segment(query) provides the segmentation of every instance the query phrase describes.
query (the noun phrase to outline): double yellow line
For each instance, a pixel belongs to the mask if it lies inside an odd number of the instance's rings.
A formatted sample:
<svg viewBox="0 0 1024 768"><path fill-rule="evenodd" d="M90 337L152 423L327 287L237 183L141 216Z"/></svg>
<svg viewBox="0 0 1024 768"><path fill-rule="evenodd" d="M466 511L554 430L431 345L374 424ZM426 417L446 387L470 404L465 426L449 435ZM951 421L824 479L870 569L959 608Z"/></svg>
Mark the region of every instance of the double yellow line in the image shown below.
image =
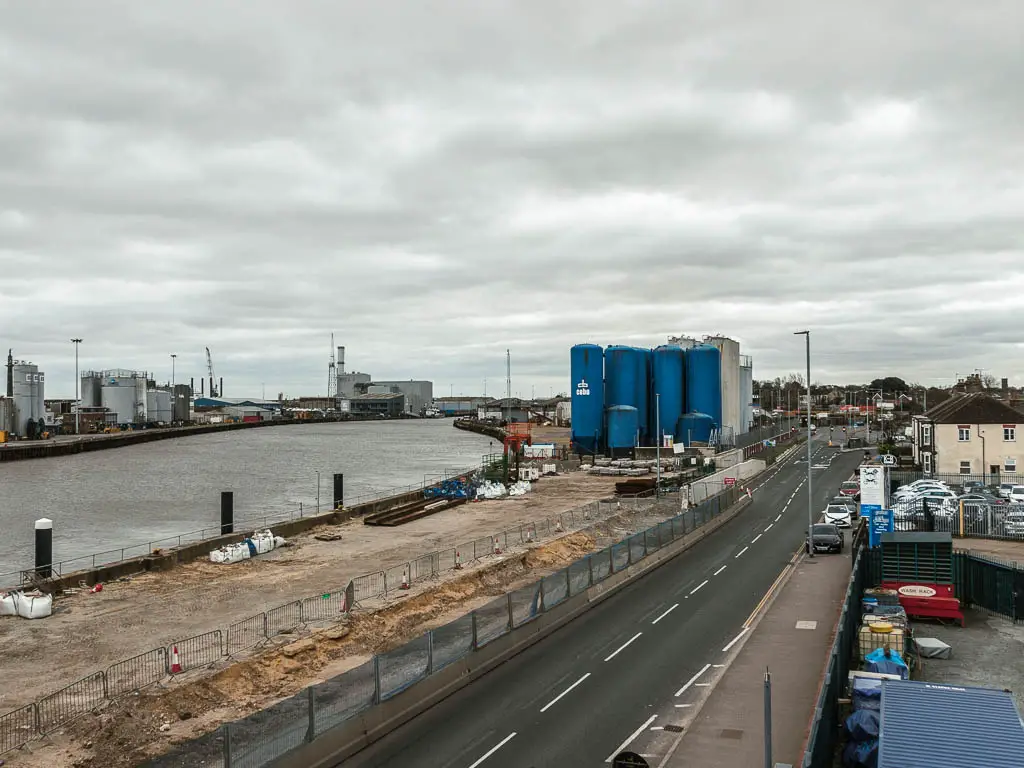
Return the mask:
<svg viewBox="0 0 1024 768"><path fill-rule="evenodd" d="M749 629L751 623L771 598L789 571L794 567L802 552L804 545L800 545L797 549L789 562L785 566L769 589L762 598L744 623L742 627Z"/></svg>

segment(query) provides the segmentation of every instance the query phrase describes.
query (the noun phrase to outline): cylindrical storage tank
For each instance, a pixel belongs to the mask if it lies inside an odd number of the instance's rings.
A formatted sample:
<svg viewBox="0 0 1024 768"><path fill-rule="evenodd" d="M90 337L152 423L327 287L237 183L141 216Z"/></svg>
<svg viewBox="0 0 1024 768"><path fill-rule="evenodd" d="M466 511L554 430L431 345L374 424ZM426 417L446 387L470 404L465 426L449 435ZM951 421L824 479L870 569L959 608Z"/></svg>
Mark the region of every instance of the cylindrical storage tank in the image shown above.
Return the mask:
<svg viewBox="0 0 1024 768"><path fill-rule="evenodd" d="M650 438L654 431L649 425L653 418L653 409L651 391L651 383L652 353L651 349L636 348L637 358L637 372L636 376L637 390L636 406L638 410L639 433L639 445L644 446L654 444Z"/></svg>
<svg viewBox="0 0 1024 768"><path fill-rule="evenodd" d="M608 438L608 449L613 456L630 451L636 446L639 431L638 410L633 406L614 405L607 408Z"/></svg>
<svg viewBox="0 0 1024 768"><path fill-rule="evenodd" d="M693 412L684 414L678 419L675 434L675 440L688 446L694 443L708 443L715 425L711 416L706 414Z"/></svg>
<svg viewBox="0 0 1024 768"><path fill-rule="evenodd" d="M157 422L157 417L158 406L157 403L157 390L147 390L145 396L146 402L147 422Z"/></svg>
<svg viewBox="0 0 1024 768"><path fill-rule="evenodd" d="M173 401L171 392L162 390L156 391L156 404L157 412L156 421L168 424L173 421L172 404Z"/></svg>
<svg viewBox="0 0 1024 768"><path fill-rule="evenodd" d="M700 413L710 416L715 426L720 427L722 423L722 406L720 352L716 346L701 344L685 351L685 389L686 393L685 406L688 413Z"/></svg>
<svg viewBox="0 0 1024 768"><path fill-rule="evenodd" d="M135 395L135 415L133 422L137 424L144 424L151 420L148 416L148 404L147 385L146 378L141 376L134 377Z"/></svg>
<svg viewBox="0 0 1024 768"><path fill-rule="evenodd" d="M571 397L571 425L572 443L578 453L594 454L600 452L603 443L604 431L604 355L601 346L592 344L580 344L572 347L570 351L570 364L573 389Z"/></svg>
<svg viewBox="0 0 1024 768"><path fill-rule="evenodd" d="M35 401L33 410L35 419L37 420L45 418L46 409L45 404L45 373L38 373L36 377L36 384L34 393Z"/></svg>
<svg viewBox="0 0 1024 768"><path fill-rule="evenodd" d="M104 384L101 388L101 394L102 406L107 409L109 413L114 414L117 424L134 423L136 408L135 404L136 400L134 384L122 385L115 382Z"/></svg>
<svg viewBox="0 0 1024 768"><path fill-rule="evenodd" d="M96 375L82 375L80 383L80 393L79 397L83 407L97 407L101 406L101 395L102 379Z"/></svg>
<svg viewBox="0 0 1024 768"><path fill-rule="evenodd" d="M13 365L12 371L13 383L13 410L14 431L20 436L25 436L29 434L28 421L35 421L34 412L36 407L35 390L36 383L34 379L38 376L38 369L36 365L22 362L18 362Z"/></svg>
<svg viewBox="0 0 1024 768"><path fill-rule="evenodd" d="M685 355L681 348L674 346L660 346L652 351L652 405L651 433L655 444L662 443L662 435L674 435L678 421L683 412ZM660 426L661 434L656 434Z"/></svg>
<svg viewBox="0 0 1024 768"><path fill-rule="evenodd" d="M605 363L605 405L609 407L619 405L638 407L638 393L637 374L641 369L639 360L640 352L637 348L616 345L608 347L605 351L604 359Z"/></svg>

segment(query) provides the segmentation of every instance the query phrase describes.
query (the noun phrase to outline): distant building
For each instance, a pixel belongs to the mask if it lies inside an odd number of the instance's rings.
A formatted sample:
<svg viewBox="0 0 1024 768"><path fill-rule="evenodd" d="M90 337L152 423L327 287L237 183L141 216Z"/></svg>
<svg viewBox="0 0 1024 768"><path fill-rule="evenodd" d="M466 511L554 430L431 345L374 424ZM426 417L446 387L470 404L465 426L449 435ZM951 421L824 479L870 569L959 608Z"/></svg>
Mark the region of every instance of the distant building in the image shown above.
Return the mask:
<svg viewBox="0 0 1024 768"><path fill-rule="evenodd" d="M1018 421L1024 422L1021 413L985 393L977 392L955 396L942 402L922 414L913 416L913 454L915 462L928 474L992 475L991 482L997 482L1000 473L1017 474L1024 465L1024 438L1017 440Z"/></svg>
<svg viewBox="0 0 1024 768"><path fill-rule="evenodd" d="M391 393L402 393L405 397L405 412L414 415L421 415L433 401L433 384L430 380L408 380L384 381L373 381L370 387L387 387Z"/></svg>
<svg viewBox="0 0 1024 768"><path fill-rule="evenodd" d="M349 373L342 372L337 374L337 389L339 398L345 398L350 397L358 393L361 387L365 392L365 386L369 385L371 381L371 374L357 372Z"/></svg>
<svg viewBox="0 0 1024 768"><path fill-rule="evenodd" d="M532 413L531 408L532 402L517 398L502 398L488 401L477 408L477 415L478 419L509 420L516 422L526 422L531 420Z"/></svg>
<svg viewBox="0 0 1024 768"><path fill-rule="evenodd" d="M485 403L489 402L489 398L472 396L473 397L463 397L442 397L434 399L433 404L444 416L463 416L467 415L476 416L479 407Z"/></svg>
<svg viewBox="0 0 1024 768"><path fill-rule="evenodd" d="M383 394L362 394L340 399L341 410L356 416L377 416L391 418L401 417L405 410L405 396L400 393L385 393Z"/></svg>

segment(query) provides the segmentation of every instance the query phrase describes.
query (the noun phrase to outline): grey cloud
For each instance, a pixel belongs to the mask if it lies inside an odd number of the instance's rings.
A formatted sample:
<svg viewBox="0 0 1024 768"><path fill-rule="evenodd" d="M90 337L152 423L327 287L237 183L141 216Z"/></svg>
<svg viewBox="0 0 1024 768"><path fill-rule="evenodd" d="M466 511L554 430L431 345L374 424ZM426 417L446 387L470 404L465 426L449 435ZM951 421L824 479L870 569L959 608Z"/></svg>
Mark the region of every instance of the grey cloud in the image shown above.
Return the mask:
<svg viewBox="0 0 1024 768"><path fill-rule="evenodd" d="M330 331L349 348L349 365L382 377L429 376L441 392L502 391L505 348L513 350L514 391L567 389L567 346L580 341L656 344L682 330L735 334L754 357L757 377L802 367L797 328L813 328L816 378L851 381L888 373L929 382L979 366L1024 380L1013 330L1024 278L1019 212L1024 209L1020 31L1024 17L1020 2L848 3L729 3L435 2L177 3L173 5L109 1L51 9L42 4L8 4L0 34L0 309L7 344L47 369L53 395L72 391L70 335L86 337L81 351L88 366L149 368L167 379L172 351L181 377L202 375L207 344L230 392L322 391Z"/></svg>

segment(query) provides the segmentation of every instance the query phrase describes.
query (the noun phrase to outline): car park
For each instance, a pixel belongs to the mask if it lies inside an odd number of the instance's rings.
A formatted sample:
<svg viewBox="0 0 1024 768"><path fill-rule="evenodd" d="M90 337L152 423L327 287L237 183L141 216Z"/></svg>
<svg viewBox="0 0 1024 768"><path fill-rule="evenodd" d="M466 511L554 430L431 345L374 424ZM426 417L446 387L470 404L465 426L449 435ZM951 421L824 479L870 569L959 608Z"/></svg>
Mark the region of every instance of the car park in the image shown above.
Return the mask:
<svg viewBox="0 0 1024 768"><path fill-rule="evenodd" d="M818 553L842 553L844 546L844 536L837 526L830 524L816 524L812 526L810 536L805 537L805 551L810 552L813 544L813 552Z"/></svg>
<svg viewBox="0 0 1024 768"><path fill-rule="evenodd" d="M1024 537L1024 508L1018 507L1009 509L1003 520L1003 526L1004 534L1008 536L1020 536Z"/></svg>
<svg viewBox="0 0 1024 768"><path fill-rule="evenodd" d="M1000 483L997 489L998 495L1004 498L1008 499L1011 492L1015 484L1013 483Z"/></svg>

